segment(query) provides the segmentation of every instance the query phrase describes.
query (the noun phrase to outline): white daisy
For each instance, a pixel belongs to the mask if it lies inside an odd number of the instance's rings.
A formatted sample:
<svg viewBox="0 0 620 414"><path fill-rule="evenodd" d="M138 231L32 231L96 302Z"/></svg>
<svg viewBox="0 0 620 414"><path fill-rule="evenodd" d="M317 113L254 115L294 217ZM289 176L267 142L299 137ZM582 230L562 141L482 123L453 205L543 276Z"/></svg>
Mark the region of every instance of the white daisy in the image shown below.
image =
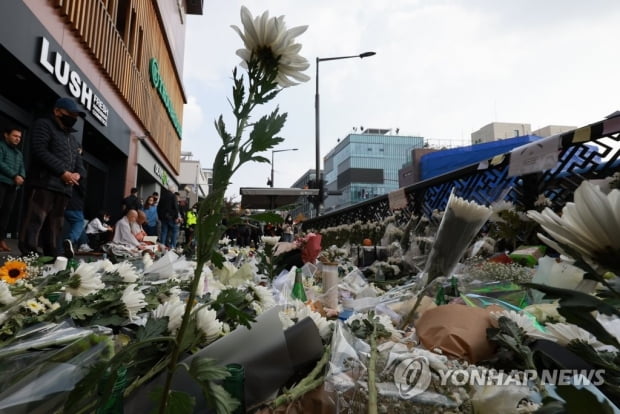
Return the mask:
<svg viewBox="0 0 620 414"><path fill-rule="evenodd" d="M0 304L4 305L8 305L14 302L15 298L12 296L11 292L7 283L3 281L0 281Z"/></svg>
<svg viewBox="0 0 620 414"><path fill-rule="evenodd" d="M222 322L217 319L217 313L215 310L211 309L206 306L202 306L196 311L195 311L197 326L200 331L204 333L206 340L206 344L213 342L223 334L223 326Z"/></svg>
<svg viewBox="0 0 620 414"><path fill-rule="evenodd" d="M300 26L287 30L284 21L284 16L270 18L267 10L259 17L253 18L252 13L243 5L241 11L241 20L243 24L244 31L235 25L230 26L241 36L246 48L237 50L237 55L243 59L242 66L247 67L247 63L253 58L259 58L262 66L269 68L277 63L277 71L276 81L282 88L298 84L291 79L304 83L311 78L301 72L309 68L307 60L298 54L302 46L293 40L306 31L307 26Z"/></svg>
<svg viewBox="0 0 620 414"><path fill-rule="evenodd" d="M33 314L38 314L45 311L45 306L39 302L35 299L28 299L22 306L26 309L30 310Z"/></svg>
<svg viewBox="0 0 620 414"><path fill-rule="evenodd" d="M173 296L167 301L159 305L152 313L153 317L160 319L164 317L168 317L168 331L174 335L180 327L185 309L185 303L181 301L178 296Z"/></svg>
<svg viewBox="0 0 620 414"><path fill-rule="evenodd" d="M489 221L493 222L502 223L506 221L501 217L500 213L503 211L513 212L515 211L515 207L513 203L505 200L500 200L502 201L497 201L491 204L490 206L492 213L489 218Z"/></svg>
<svg viewBox="0 0 620 414"><path fill-rule="evenodd" d="M80 263L77 269L71 275L66 288L66 291L73 296L79 297L88 295L97 292L105 287L105 285L101 280L101 275L97 273L96 267L86 263Z"/></svg>
<svg viewBox="0 0 620 414"><path fill-rule="evenodd" d="M137 273L136 269L129 261L124 261L119 263L115 266L115 270L125 282L129 283L133 283L137 281L139 277Z"/></svg>
<svg viewBox="0 0 620 414"><path fill-rule="evenodd" d="M134 318L140 310L146 307L145 296L142 292L134 290L138 284L129 284L125 289L121 298L130 319Z"/></svg>

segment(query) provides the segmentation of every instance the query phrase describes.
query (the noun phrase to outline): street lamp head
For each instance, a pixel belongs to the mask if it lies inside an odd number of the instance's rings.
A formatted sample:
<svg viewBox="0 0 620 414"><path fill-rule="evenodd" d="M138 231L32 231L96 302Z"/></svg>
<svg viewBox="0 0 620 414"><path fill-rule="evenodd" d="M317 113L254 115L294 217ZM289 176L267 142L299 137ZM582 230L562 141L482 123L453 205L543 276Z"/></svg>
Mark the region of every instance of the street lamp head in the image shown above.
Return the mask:
<svg viewBox="0 0 620 414"><path fill-rule="evenodd" d="M370 51L359 54L359 57L362 58L368 57L376 55L376 52Z"/></svg>

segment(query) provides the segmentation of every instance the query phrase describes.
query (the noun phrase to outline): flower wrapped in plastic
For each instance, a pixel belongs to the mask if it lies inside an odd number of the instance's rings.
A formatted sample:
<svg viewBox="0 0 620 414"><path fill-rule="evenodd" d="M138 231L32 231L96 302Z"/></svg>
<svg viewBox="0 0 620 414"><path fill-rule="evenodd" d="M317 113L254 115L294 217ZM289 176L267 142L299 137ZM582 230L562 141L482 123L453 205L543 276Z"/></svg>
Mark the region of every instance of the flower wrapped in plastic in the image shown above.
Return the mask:
<svg viewBox="0 0 620 414"><path fill-rule="evenodd" d="M450 276L459 260L462 258L471 242L493 212L490 208L480 205L472 201L467 201L454 195L454 190L450 196L443 216L432 248L427 260L424 272L424 280L423 285L427 285L436 278L442 276Z"/></svg>

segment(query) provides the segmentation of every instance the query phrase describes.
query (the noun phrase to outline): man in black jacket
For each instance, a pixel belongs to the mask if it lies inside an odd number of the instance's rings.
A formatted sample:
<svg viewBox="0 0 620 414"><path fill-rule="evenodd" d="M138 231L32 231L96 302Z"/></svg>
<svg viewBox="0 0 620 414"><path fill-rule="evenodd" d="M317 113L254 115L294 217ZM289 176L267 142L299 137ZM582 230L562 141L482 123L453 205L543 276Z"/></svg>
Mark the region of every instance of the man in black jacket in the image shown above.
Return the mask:
<svg viewBox="0 0 620 414"><path fill-rule="evenodd" d="M65 208L72 194L73 186L77 186L85 170L79 150L80 146L73 133L77 131L73 127L77 120L78 116L83 118L85 114L71 98L60 98L55 102L51 116L35 120L30 139L30 153L31 157L28 171L26 209L19 237L19 248L23 255L36 251L40 242L44 255L55 257L57 253L57 243L62 231Z"/></svg>

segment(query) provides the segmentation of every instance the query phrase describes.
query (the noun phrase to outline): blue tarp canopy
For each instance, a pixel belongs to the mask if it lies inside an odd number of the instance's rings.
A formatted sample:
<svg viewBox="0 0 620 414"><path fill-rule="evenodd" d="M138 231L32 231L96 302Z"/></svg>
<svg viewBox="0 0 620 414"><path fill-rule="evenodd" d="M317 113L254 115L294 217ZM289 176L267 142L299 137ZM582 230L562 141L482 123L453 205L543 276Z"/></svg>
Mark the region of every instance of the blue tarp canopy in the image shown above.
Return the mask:
<svg viewBox="0 0 620 414"><path fill-rule="evenodd" d="M509 152L514 148L541 139L541 137L534 135L521 136L468 146L438 151L429 153L422 156L420 162L420 179L424 180L445 174L457 169L468 166L493 157L497 155Z"/></svg>

